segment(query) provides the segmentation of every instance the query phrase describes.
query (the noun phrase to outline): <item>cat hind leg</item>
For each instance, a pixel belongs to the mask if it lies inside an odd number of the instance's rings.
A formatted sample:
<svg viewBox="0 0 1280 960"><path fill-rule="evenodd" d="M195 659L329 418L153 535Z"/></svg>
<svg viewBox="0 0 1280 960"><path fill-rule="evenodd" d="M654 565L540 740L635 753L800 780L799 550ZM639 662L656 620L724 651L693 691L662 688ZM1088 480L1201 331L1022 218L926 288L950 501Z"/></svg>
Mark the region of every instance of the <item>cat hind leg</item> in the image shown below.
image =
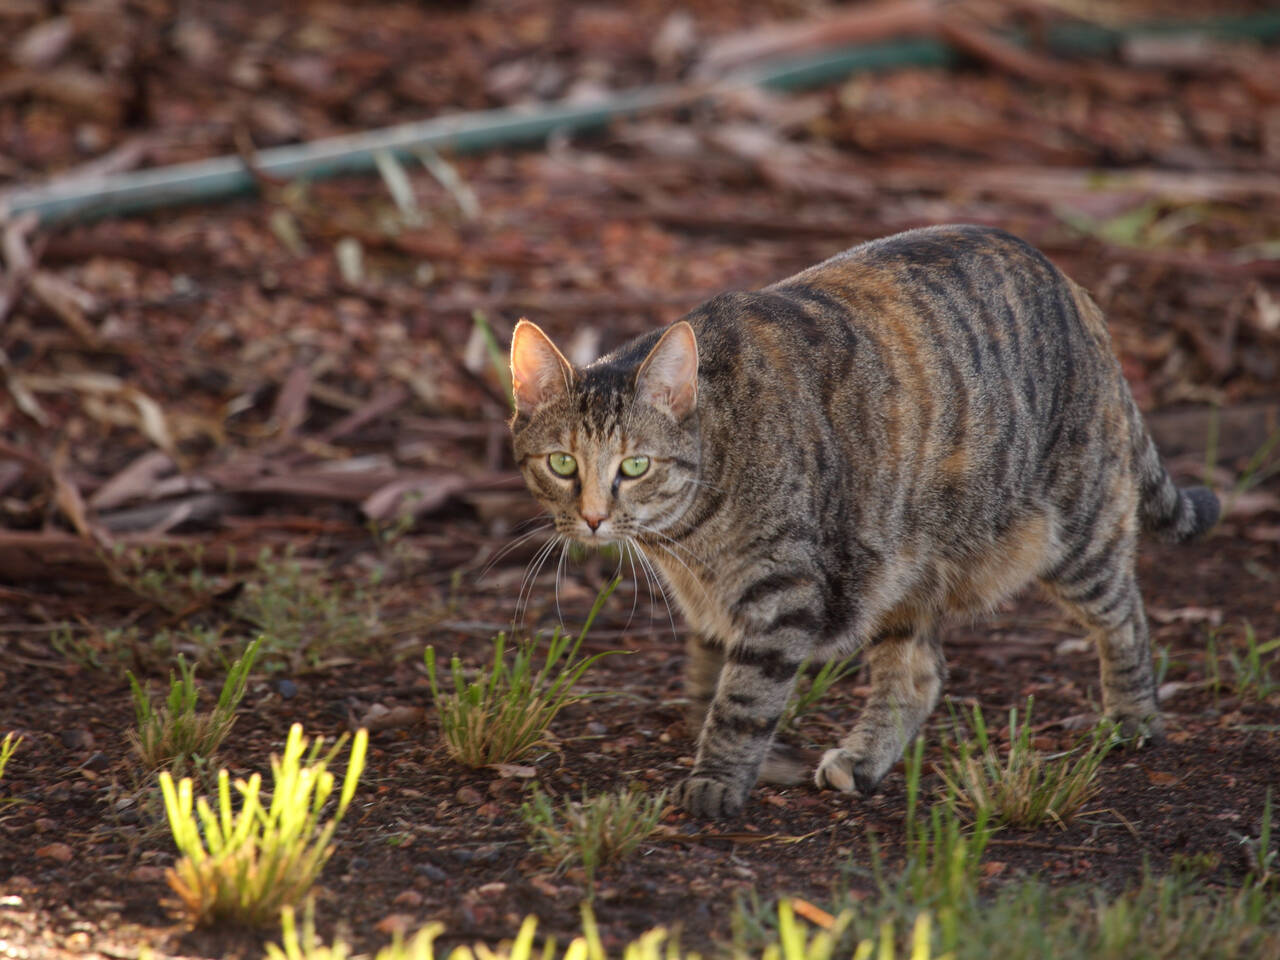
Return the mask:
<svg viewBox="0 0 1280 960"><path fill-rule="evenodd" d="M1089 631L1099 654L1103 705L1106 716L1119 724L1121 736L1161 743L1164 732L1157 702L1149 633L1142 600L1132 569L1132 548L1117 551L1090 576L1071 582L1054 581L1046 585L1055 599Z"/></svg>
<svg viewBox="0 0 1280 960"><path fill-rule="evenodd" d="M817 785L847 792L874 793L882 779L902 755L906 746L915 736L937 703L946 678L946 665L934 625L930 624L910 631L883 635L872 642L865 654L871 671L872 693L853 730L834 748L825 753L814 775Z"/></svg>

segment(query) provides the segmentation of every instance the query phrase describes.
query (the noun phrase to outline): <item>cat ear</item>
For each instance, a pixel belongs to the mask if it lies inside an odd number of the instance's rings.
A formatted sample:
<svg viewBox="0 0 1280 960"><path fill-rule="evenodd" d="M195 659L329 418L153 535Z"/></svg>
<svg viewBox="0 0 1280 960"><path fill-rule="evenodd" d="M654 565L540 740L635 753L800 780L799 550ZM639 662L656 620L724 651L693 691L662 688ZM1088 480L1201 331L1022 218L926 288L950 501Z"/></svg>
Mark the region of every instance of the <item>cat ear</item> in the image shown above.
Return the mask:
<svg viewBox="0 0 1280 960"><path fill-rule="evenodd" d="M566 395L573 380L572 367L544 332L535 324L522 318L514 329L511 348L510 360L513 394L518 412L527 413L550 400Z"/></svg>
<svg viewBox="0 0 1280 960"><path fill-rule="evenodd" d="M671 326L661 337L639 369L636 380L637 395L648 403L668 411L679 421L696 406L697 392L698 354L695 334L688 321L679 321Z"/></svg>

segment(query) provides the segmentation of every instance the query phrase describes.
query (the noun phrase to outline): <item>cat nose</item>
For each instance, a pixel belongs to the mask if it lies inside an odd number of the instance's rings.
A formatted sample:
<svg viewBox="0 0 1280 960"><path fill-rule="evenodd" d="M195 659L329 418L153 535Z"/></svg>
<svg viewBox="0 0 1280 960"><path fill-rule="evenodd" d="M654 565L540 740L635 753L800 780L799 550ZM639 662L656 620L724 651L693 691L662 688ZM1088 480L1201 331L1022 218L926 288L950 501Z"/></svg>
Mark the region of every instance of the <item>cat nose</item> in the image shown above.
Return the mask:
<svg viewBox="0 0 1280 960"><path fill-rule="evenodd" d="M591 530L595 531L607 517L607 514L589 513L583 513L582 517Z"/></svg>

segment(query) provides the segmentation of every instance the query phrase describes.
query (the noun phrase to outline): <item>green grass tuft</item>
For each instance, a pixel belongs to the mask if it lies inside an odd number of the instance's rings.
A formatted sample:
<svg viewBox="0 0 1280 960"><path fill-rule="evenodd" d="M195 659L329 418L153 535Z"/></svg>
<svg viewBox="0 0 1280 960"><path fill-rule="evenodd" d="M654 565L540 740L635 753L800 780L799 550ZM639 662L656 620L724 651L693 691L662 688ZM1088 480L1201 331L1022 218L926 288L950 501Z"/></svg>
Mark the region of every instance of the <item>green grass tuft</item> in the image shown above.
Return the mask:
<svg viewBox="0 0 1280 960"><path fill-rule="evenodd" d="M298 904L311 888L334 849L332 838L354 795L367 750L367 731L360 729L354 739L337 805L331 817L321 824L321 812L334 789L335 777L327 768L346 741L345 735L323 756L319 756L324 740L317 736L309 752L299 724L292 725L282 757L271 759L273 783L268 802L262 802L260 773L234 783L241 803L234 814L228 771L219 771L216 808L203 796L193 803L192 781L185 777L176 785L167 770L159 774L165 809L181 858L165 877L179 898L189 921L198 926L226 923L254 928L277 922L283 907Z"/></svg>
<svg viewBox="0 0 1280 960"><path fill-rule="evenodd" d="M1227 651L1227 660L1231 667L1233 679L1232 686L1236 695L1247 701L1261 701L1267 699L1280 690L1280 681L1273 675L1273 668L1280 660L1280 636L1259 644L1252 624L1246 623L1244 627L1245 649L1239 653L1234 647Z"/></svg>
<svg viewBox="0 0 1280 960"><path fill-rule="evenodd" d="M264 548L257 560L257 578L246 583L233 608L235 614L252 625L266 641L262 652L269 669L285 664L294 672L320 667L332 652L357 647L367 648L371 638L380 637L383 629L374 602L362 583L331 582L319 573L309 570L289 551L279 558Z"/></svg>
<svg viewBox="0 0 1280 960"><path fill-rule="evenodd" d="M575 641L558 627L550 639L541 669L535 672L534 661L538 644L536 637L516 642L513 662L507 663L505 633L495 638L492 664L470 681L465 678L460 660L456 655L450 660L453 693L442 693L438 683L434 647L427 647L424 658L444 740L451 757L470 767L516 760L544 741L550 724L564 706L585 698L573 690L587 669L608 653L579 658L578 652L600 609L617 584L617 579L600 593Z"/></svg>
<svg viewBox="0 0 1280 960"><path fill-rule="evenodd" d="M763 960L831 960L835 956L850 956L849 952L837 953L854 915L849 910L837 917L819 917L811 907L804 912L818 921L816 932L797 917L803 902L783 899L777 906L776 937L757 954ZM592 910L583 904L581 931L561 953L551 939L539 950L533 945L538 919L526 916L514 940L495 945L455 946L447 955L447 960L609 960L611 954L606 950ZM915 915L905 953L897 952L894 921L886 919L875 938L865 938L852 949L851 960L950 960L952 955L936 956L932 949L932 918L926 911ZM352 953L340 939L331 946L324 945L316 935L313 904L309 900L300 934L292 907L283 910L281 945L267 945L267 960L346 960ZM698 953L682 950L677 941L660 926L646 932L613 955L628 960L701 960ZM389 946L378 951L374 960L436 960L435 941L444 931L441 923L431 923L417 931L407 942L399 937ZM735 952L735 960L747 960L748 954Z"/></svg>
<svg viewBox="0 0 1280 960"><path fill-rule="evenodd" d="M1080 746L1064 753L1045 757L1032 746L1030 721L1033 700L1029 697L1021 725L1016 707L1010 710L1010 743L1003 758L992 742L981 709L975 705L968 719L973 738L963 737L961 720L954 718L954 743L947 743L943 761L935 769L958 804L999 824L1030 830L1047 822L1066 825L1098 791L1097 774L1107 754L1117 742L1114 724L1102 722Z"/></svg>
<svg viewBox="0 0 1280 960"><path fill-rule="evenodd" d="M562 871L574 865L583 866L589 891L593 888L595 873L601 866L627 858L641 842L653 834L666 806L666 790L649 796L633 785L628 790L567 802L557 810L545 793L535 787L532 797L521 807L521 815L529 831L531 845L556 863L556 869Z"/></svg>
<svg viewBox="0 0 1280 960"><path fill-rule="evenodd" d="M195 666L188 664L182 654L178 655L179 677L170 674L170 689L166 703L158 709L153 706L150 696L131 672L127 673L132 691L137 727L126 735L148 770L171 766L184 768L188 763L209 759L214 755L235 723L237 708L244 695L254 660L261 642L260 638L250 643L243 655L232 664L212 712L197 712L196 707L198 692L194 679Z"/></svg>
<svg viewBox="0 0 1280 960"><path fill-rule="evenodd" d="M0 780L3 779L6 766L24 739L10 730L0 742ZM21 801L17 798L0 798L0 809Z"/></svg>

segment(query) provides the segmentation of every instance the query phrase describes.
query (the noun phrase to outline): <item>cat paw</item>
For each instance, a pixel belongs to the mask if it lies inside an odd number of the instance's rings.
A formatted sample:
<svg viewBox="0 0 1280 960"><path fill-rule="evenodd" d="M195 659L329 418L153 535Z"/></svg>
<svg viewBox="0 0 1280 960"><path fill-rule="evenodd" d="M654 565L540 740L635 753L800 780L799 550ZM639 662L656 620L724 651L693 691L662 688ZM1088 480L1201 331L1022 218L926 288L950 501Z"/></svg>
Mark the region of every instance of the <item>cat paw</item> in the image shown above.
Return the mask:
<svg viewBox="0 0 1280 960"><path fill-rule="evenodd" d="M733 784L696 774L684 780L675 790L674 801L692 816L714 819L736 816L745 806L746 791Z"/></svg>
<svg viewBox="0 0 1280 960"><path fill-rule="evenodd" d="M815 782L820 789L828 787L847 793L858 792L864 795L870 795L876 792L881 778L873 775L868 762L844 748L832 748L825 753L815 772Z"/></svg>
<svg viewBox="0 0 1280 960"><path fill-rule="evenodd" d="M1130 747L1139 748L1146 745L1159 746L1166 741L1165 730L1163 720L1157 712L1144 715L1126 714L1118 714L1110 717L1118 726L1117 733Z"/></svg>

